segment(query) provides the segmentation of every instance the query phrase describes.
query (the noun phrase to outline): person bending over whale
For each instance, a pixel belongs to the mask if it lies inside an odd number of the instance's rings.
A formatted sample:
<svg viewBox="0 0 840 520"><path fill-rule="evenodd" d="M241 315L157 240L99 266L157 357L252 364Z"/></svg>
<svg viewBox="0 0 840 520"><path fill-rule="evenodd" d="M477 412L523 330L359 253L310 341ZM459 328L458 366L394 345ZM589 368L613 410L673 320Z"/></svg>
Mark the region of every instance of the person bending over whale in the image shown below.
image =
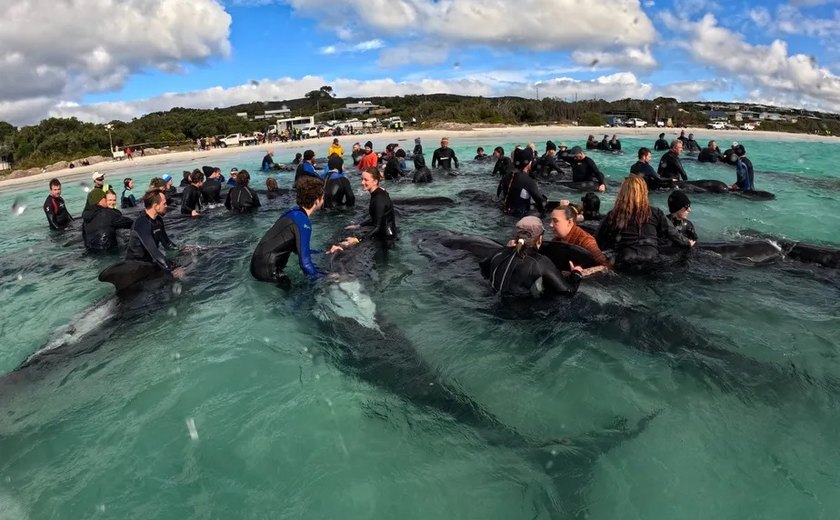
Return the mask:
<svg viewBox="0 0 840 520"><path fill-rule="evenodd" d="M557 268L550 259L538 252L543 240L544 228L540 218L529 216L521 219L517 222L514 235L515 246L505 246L489 257L481 261L480 266L482 275L489 280L494 291L504 297L535 297L565 294L571 295L577 291L582 275L583 269L569 262L571 273L567 279Z"/></svg>
<svg viewBox="0 0 840 520"><path fill-rule="evenodd" d="M355 204L355 196L349 181L343 174L343 159L337 155L329 157L328 166L329 170L325 176L324 197L323 208L348 207L353 207Z"/></svg>
<svg viewBox="0 0 840 520"><path fill-rule="evenodd" d="M641 176L645 181L649 190L654 190L671 186L672 182L671 179L662 179L649 163L652 154L648 148L643 147L638 150L638 161L630 168L630 173Z"/></svg>
<svg viewBox="0 0 840 520"><path fill-rule="evenodd" d="M596 236L597 243L602 250L611 250L615 251L614 264L618 267L634 270L659 261L659 246L660 240L668 239L676 245L686 248L693 247L695 243L678 232L668 220L662 211L649 204L647 185L639 176L631 175L624 180L618 192L614 208L609 212L601 223Z"/></svg>
<svg viewBox="0 0 840 520"><path fill-rule="evenodd" d="M501 180L497 189L497 197L501 195L503 202L503 211L507 214L518 217L527 216L531 210L531 200L533 199L536 208L540 215L544 215L546 198L540 191L536 182L529 174L532 167L533 151L529 148L517 148L514 152L514 168Z"/></svg>
<svg viewBox="0 0 840 520"><path fill-rule="evenodd" d="M319 179L309 176L305 176L297 182L296 195L297 206L285 212L265 234L259 242L252 255L250 266L251 275L257 280L274 283L284 288L290 288L290 280L284 271L292 252L298 256L301 270L311 279L318 279L322 274L313 263L310 248L312 229L310 215L322 207L324 200L323 184Z"/></svg>
<svg viewBox="0 0 840 520"><path fill-rule="evenodd" d="M419 155L415 154L413 158L415 169L412 175L412 183L427 183L433 181L431 170L426 165L425 160L422 154Z"/></svg>
<svg viewBox="0 0 840 520"><path fill-rule="evenodd" d="M167 200L164 191L155 189L147 191L142 199L145 210L134 222L132 226L125 258L126 261L138 261L151 263L163 270L170 271L175 267L159 249L160 244L167 250L177 249L176 245L171 241L166 233L162 217L167 213Z"/></svg>
<svg viewBox="0 0 840 520"><path fill-rule="evenodd" d="M88 251L96 252L103 251L111 251L117 249L117 242L116 229L128 229L132 227L133 222L131 218L123 216L119 210L115 209L116 203L116 194L110 190L102 195L101 199L97 201L93 207L85 210L82 215L83 221L82 233L85 246Z"/></svg>
<svg viewBox="0 0 840 520"><path fill-rule="evenodd" d="M54 230L62 230L66 228L73 219L66 207L65 201L61 196L62 185L58 179L54 178L49 183L50 192L45 201L43 206L50 228Z"/></svg>
<svg viewBox="0 0 840 520"><path fill-rule="evenodd" d="M247 170L238 171L236 176L237 185L229 190L224 204L227 209L239 213L247 213L261 206L260 200L258 195L254 190L249 187L250 175Z"/></svg>
<svg viewBox="0 0 840 520"><path fill-rule="evenodd" d="M598 182L598 192L605 192L606 188L605 183L605 177L591 158L587 157L583 149L578 146L574 146L570 152L574 157L572 164L572 178L573 182Z"/></svg>
<svg viewBox="0 0 840 520"><path fill-rule="evenodd" d="M361 230L361 235L347 238L341 243L332 247L328 252L332 253L342 250L357 244L363 240L380 239L387 248L392 248L397 237L397 228L394 208L390 196L380 185L382 175L377 168L368 168L361 174L361 181L362 189L370 193L371 197L369 207L369 218L360 224L350 224L344 230Z"/></svg>
<svg viewBox="0 0 840 520"><path fill-rule="evenodd" d="M573 204L555 208L551 214L551 227L554 233L554 240L563 242L581 247L589 252L597 263L601 266L606 266L610 263L598 246L594 237L575 224L579 213Z"/></svg>
<svg viewBox="0 0 840 520"><path fill-rule="evenodd" d="M672 141L670 149L661 157L657 173L663 179L674 179L689 180L680 160L679 156L683 149L683 141L677 139Z"/></svg>
<svg viewBox="0 0 840 520"><path fill-rule="evenodd" d="M686 218L691 210L689 197L683 191L675 190L669 195L668 202L669 212L668 219L672 224L676 230L690 240L697 241L698 237L692 222Z"/></svg>
<svg viewBox="0 0 840 520"><path fill-rule="evenodd" d="M725 159L723 155L720 151L715 140L710 140L707 147L700 151L697 160L699 162L716 163L720 161L724 161Z"/></svg>

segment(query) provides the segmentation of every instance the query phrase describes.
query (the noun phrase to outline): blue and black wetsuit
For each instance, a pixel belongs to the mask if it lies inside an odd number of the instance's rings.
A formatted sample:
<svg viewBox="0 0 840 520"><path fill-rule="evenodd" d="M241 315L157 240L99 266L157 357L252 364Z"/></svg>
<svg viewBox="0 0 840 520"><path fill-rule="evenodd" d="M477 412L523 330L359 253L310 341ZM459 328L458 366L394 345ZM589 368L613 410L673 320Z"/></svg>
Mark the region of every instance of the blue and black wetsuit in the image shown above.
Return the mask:
<svg viewBox="0 0 840 520"><path fill-rule="evenodd" d="M137 206L136 198L129 188L125 188L122 193L121 198L121 208L125 209Z"/></svg>
<svg viewBox="0 0 840 520"><path fill-rule="evenodd" d="M274 164L273 158L270 154L266 154L263 159L262 161L261 170L264 171L270 171Z"/></svg>
<svg viewBox="0 0 840 520"><path fill-rule="evenodd" d="M151 219L145 211L134 222L131 230L125 259L152 263L165 270L170 270L172 265L158 248L161 244L167 249L176 249L175 245L167 236L162 218Z"/></svg>
<svg viewBox="0 0 840 520"><path fill-rule="evenodd" d="M752 164L745 156L738 159L736 166L736 184L742 192L749 192L754 190L754 182Z"/></svg>
<svg viewBox="0 0 840 520"><path fill-rule="evenodd" d="M266 233L258 244L252 256L250 268L252 276L258 280L277 283L287 278L284 271L291 253L298 254L301 271L314 280L322 275L312 261L312 250L310 250L310 242L312 231L311 220L299 206L285 212Z"/></svg>
<svg viewBox="0 0 840 520"><path fill-rule="evenodd" d="M308 176L316 178L320 180L321 176L317 173L314 167L311 163L307 161L302 161L298 166L296 170L294 182L297 184L298 180L302 177Z"/></svg>

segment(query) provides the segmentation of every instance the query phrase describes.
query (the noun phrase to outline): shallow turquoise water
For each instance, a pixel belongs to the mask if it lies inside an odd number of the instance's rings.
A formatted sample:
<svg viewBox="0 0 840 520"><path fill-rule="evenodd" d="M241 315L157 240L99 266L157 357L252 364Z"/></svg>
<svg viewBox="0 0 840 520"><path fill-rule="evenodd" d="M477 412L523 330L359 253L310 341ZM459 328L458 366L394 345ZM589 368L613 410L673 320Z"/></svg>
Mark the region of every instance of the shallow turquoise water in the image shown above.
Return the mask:
<svg viewBox="0 0 840 520"><path fill-rule="evenodd" d="M552 518L586 513L591 518L833 518L840 504L840 450L836 442L840 388L838 279L835 271L789 262L774 266L747 267L706 258L654 277L588 280L577 297L522 316L501 309L467 259L436 256L417 244L420 229L445 228L504 239L513 223L495 212L462 204L437 211L404 211L399 246L361 280L363 291L377 306L380 324L480 406L528 439L562 440L553 464L578 477L559 487L527 449L492 441L482 432L433 409L419 407L354 375L340 364L339 346L355 343L320 320L333 294L328 283L307 287L296 273L297 290L287 294L251 279L247 266L255 244L285 206L278 202L253 217L235 218L218 207L197 223L167 216L169 234L176 242L205 248L188 256L192 268L177 290L162 290L160 303L122 314L42 366L0 379L0 518ZM41 211L46 186L0 191L0 288L6 311L0 318L0 372L6 374L73 325L113 315L110 287L96 281L96 274L115 259L83 256L77 230L51 236ZM840 144L744 142L755 165L757 188L776 193L775 201L755 202L729 196L693 195L691 216L703 240L735 239L747 228L840 248L840 176L834 167ZM461 176L424 186L390 185L391 196L454 195L467 188L495 191L491 165L465 162ZM575 449L626 419L630 428L651 413L658 413L638 436L600 445L590 456L574 457ZM592 154L606 174L620 181L647 140L624 139L625 155ZM315 243L321 246L354 215L318 214L314 217ZM732 168L685 162L689 177L734 181ZM263 153L254 151L216 161L217 166L256 169ZM85 194L79 183L67 182L63 193L72 214L79 215ZM478 144L490 151L496 143L466 140L454 146L462 160L471 158ZM153 176L202 165L131 171L141 187ZM690 351L698 345L712 345L734 356L716 359ZM674 349L671 354L646 351L642 344ZM28 208L18 216L9 212L15 199ZM601 198L604 210L615 200L610 192ZM653 194L653 201L664 208L666 194ZM289 173L279 175L281 186L290 184ZM194 422L197 438L191 438L187 420Z"/></svg>

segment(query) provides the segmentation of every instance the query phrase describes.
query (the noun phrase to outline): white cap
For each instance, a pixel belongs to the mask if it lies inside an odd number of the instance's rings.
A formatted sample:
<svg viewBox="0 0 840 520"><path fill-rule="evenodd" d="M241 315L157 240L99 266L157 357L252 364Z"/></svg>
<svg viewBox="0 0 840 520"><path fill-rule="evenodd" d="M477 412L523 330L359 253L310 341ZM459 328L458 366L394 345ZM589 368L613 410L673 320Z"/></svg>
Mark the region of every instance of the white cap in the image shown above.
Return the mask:
<svg viewBox="0 0 840 520"><path fill-rule="evenodd" d="M731 147L734 148L740 144L736 141L733 141Z"/></svg>
<svg viewBox="0 0 840 520"><path fill-rule="evenodd" d="M98 171L92 174L92 179L95 180L100 179L100 178L104 179L104 174Z"/></svg>

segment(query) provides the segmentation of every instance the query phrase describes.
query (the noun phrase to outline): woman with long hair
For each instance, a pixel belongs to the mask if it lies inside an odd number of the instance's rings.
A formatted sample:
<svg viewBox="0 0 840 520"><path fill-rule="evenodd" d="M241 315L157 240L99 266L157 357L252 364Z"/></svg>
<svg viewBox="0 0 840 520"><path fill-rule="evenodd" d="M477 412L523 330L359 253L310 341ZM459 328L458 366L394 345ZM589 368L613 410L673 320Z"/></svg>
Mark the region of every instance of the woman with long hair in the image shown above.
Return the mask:
<svg viewBox="0 0 840 520"><path fill-rule="evenodd" d="M670 242L677 246L687 248L693 247L695 241L688 239L676 230L661 210L649 204L647 185L641 177L632 175L626 178L619 189L614 207L606 216L600 226L596 236L597 243L601 249L614 251L614 262L617 267L631 267L659 261L659 241Z"/></svg>

